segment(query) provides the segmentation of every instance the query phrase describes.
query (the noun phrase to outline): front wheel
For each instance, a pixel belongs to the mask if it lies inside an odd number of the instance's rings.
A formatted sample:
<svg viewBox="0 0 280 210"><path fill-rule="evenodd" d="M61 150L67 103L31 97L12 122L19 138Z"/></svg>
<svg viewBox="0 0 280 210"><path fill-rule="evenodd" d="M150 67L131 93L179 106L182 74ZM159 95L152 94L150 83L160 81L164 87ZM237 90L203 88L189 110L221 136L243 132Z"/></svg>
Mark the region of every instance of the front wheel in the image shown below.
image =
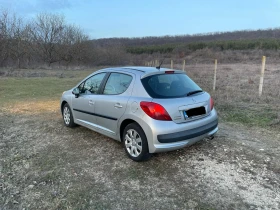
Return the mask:
<svg viewBox="0 0 280 210"><path fill-rule="evenodd" d="M76 126L75 122L74 124L73 115L69 105L66 103L63 108L63 118L65 126L72 128Z"/></svg>
<svg viewBox="0 0 280 210"><path fill-rule="evenodd" d="M142 128L136 123L130 123L132 124L127 125L123 133L123 138L122 140L126 154L128 155L128 157L135 161L142 161L148 159L151 155L148 150L148 145L146 136Z"/></svg>

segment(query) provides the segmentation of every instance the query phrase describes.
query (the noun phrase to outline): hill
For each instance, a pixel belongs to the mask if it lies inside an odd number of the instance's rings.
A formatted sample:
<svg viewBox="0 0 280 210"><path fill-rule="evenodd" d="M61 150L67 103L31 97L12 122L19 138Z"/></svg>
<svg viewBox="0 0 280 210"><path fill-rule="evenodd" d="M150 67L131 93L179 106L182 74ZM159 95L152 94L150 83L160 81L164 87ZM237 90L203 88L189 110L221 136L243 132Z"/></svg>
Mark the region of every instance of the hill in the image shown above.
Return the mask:
<svg viewBox="0 0 280 210"><path fill-rule="evenodd" d="M160 37L154 36L141 37L125 38L107 38L92 40L95 44L101 46L106 46L112 44L117 44L122 45L127 47L134 46L160 45L165 44L172 44L200 42L226 41L233 40L245 40L268 39L280 39L280 28L273 28L275 29L253 30L247 30L228 32L217 32L201 34L186 35L166 36L158 36Z"/></svg>

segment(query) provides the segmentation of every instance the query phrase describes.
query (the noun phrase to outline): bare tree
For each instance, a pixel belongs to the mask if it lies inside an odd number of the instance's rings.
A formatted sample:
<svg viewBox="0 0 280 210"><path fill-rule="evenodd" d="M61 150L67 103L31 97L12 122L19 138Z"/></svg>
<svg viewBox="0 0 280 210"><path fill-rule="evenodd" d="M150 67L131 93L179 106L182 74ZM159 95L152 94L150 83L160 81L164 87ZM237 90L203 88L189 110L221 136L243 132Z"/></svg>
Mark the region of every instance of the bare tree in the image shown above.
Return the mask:
<svg viewBox="0 0 280 210"><path fill-rule="evenodd" d="M65 27L65 21L63 16L59 15L43 13L38 15L31 25L31 32L33 44L32 44L34 52L35 50L44 62L48 63L49 66L53 63L61 60L61 57L59 57L59 45L60 45L62 41L63 31Z"/></svg>
<svg viewBox="0 0 280 210"><path fill-rule="evenodd" d="M2 11L0 15L0 64L2 67L9 57L10 32L11 28L9 22L9 16L7 11Z"/></svg>
<svg viewBox="0 0 280 210"><path fill-rule="evenodd" d="M29 44L28 36L29 34L28 26L24 24L22 19L17 17L14 15L11 20L10 25L11 23L10 46L10 50L11 58L15 60L17 64L17 68L21 68L21 64L23 60L25 55L27 54L30 49L28 48Z"/></svg>
<svg viewBox="0 0 280 210"><path fill-rule="evenodd" d="M65 61L67 65L71 62L75 60L76 61L81 62L85 56L87 47L85 43L88 39L88 37L84 34L80 28L74 25L68 25L64 27L64 30L61 39L61 45L62 45L60 53L61 60Z"/></svg>

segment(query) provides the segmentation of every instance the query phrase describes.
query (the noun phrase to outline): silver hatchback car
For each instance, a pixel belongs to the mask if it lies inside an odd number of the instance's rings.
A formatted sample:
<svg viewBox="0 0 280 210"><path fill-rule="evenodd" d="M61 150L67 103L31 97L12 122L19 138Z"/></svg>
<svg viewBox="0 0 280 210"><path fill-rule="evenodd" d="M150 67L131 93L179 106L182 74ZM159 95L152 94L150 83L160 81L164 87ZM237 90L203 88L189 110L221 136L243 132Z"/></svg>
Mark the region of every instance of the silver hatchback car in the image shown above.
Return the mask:
<svg viewBox="0 0 280 210"><path fill-rule="evenodd" d="M108 68L97 71L87 77L73 88L64 92L61 98L61 109L65 125L68 127L73 127L78 124L110 137L123 143L125 151L130 158L136 161L141 161L150 157L151 153L163 152L178 149L194 143L207 137L212 137L218 130L218 119L213 100L208 93L205 92L182 71L163 68L147 67L120 67L118 68Z"/></svg>

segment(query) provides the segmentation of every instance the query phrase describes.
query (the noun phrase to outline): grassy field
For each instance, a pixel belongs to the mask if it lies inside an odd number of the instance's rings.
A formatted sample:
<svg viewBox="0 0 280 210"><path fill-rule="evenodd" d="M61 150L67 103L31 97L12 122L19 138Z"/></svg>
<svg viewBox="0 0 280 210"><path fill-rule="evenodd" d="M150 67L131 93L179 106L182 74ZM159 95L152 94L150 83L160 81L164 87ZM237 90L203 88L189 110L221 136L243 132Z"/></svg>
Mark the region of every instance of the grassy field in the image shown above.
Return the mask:
<svg viewBox="0 0 280 210"><path fill-rule="evenodd" d="M211 94L215 101L215 106L219 111L222 120L233 122L241 123L252 126L257 126L273 128L274 127L279 128L280 120L280 71L277 66L269 65L265 77L264 92L262 97L258 97L259 69L259 65L220 65L218 69L216 91L212 91L213 75L212 65L197 65L187 66L186 70L189 76L193 79L205 90ZM69 89L78 83L82 79L94 71L95 69L90 70L20 70L14 71L1 79L0 94L1 95L0 106L15 106L20 102L22 107L26 103L33 103L41 101L58 101L63 91ZM180 65L174 66L179 69Z"/></svg>
<svg viewBox="0 0 280 210"><path fill-rule="evenodd" d="M11 72L7 70L0 70L0 148L0 209L206 209L280 209L280 175L279 94L278 89L274 88L268 91L270 86L277 85L277 66L269 69L275 80L271 80L267 85L262 98L257 97L257 66L239 65L222 65L219 70L224 74L218 76L216 93L211 91L212 75L211 65L194 65L187 68L188 73L200 86L209 91L215 100L220 119L220 131L212 141L206 139L199 143L178 151L154 155L149 161L141 163L134 162L127 158L120 143L82 127L69 129L64 126L59 109L59 100L62 92L72 87L83 78L95 70L15 70ZM245 69L248 76L237 77Z"/></svg>
<svg viewBox="0 0 280 210"><path fill-rule="evenodd" d="M267 64L265 72L263 89L263 93L261 97L259 97L259 86L261 65L251 64L218 64L217 75L216 91L213 90L214 64L198 64L196 65L191 65L186 67L187 74L205 90L209 92L215 100L216 108L218 109L221 119L230 122L235 122L244 124L250 126L256 126L279 129L280 123L280 69L279 65ZM175 68L181 69L181 65L175 65Z"/></svg>
<svg viewBox="0 0 280 210"><path fill-rule="evenodd" d="M45 99L48 100L54 99L58 100L62 93L62 92L73 87L75 85L82 79L96 70L93 70L73 71L62 71L48 70L22 70L14 71L11 75L1 78L0 94L2 99L4 99L0 101L1 105L8 104L25 101L33 101ZM24 72L27 71L28 73Z"/></svg>

